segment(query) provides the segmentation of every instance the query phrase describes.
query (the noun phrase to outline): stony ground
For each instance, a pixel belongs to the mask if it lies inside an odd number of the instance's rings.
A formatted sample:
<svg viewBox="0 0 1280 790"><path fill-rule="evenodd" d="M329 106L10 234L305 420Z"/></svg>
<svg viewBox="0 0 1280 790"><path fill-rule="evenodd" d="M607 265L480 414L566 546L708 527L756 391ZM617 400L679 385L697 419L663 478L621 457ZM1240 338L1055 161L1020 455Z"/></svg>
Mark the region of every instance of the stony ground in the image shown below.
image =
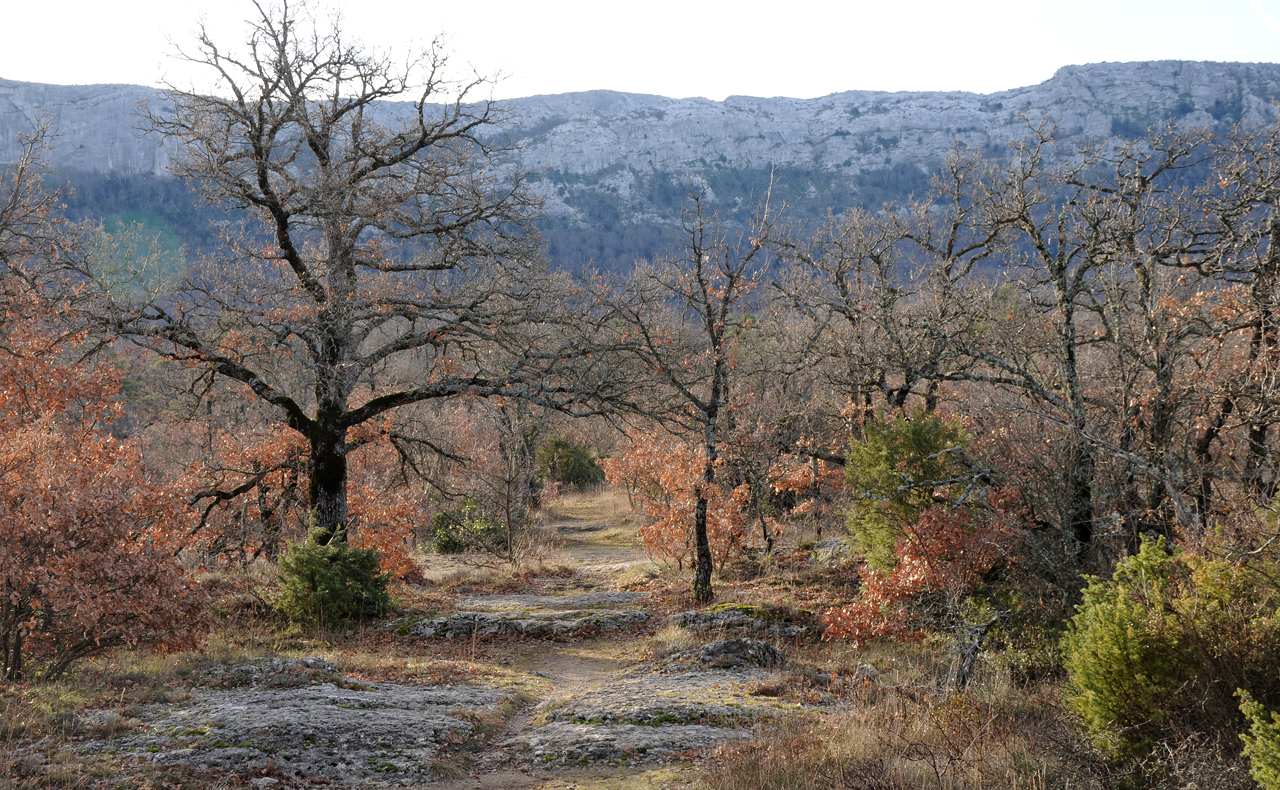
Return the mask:
<svg viewBox="0 0 1280 790"><path fill-rule="evenodd" d="M413 686L389 683L363 684L339 676L320 682L290 688L264 682L237 689L196 689L181 703L146 706L137 717L140 731L117 739L91 742L85 748L144 756L160 764L180 764L202 771L256 771L269 769L284 776L359 784L410 784L435 778L431 767L439 749L477 737L476 720L496 714L516 700L512 692L479 686ZM336 676L331 664L324 667Z"/></svg>
<svg viewBox="0 0 1280 790"><path fill-rule="evenodd" d="M644 560L609 520L568 519L555 527L581 550L571 554L581 567L572 577L540 588L543 594L465 594L454 597L446 610L385 622L380 633L405 655L448 648L475 659L477 644L497 672L481 682L371 682L346 675L323 658L264 658L206 671L181 691L130 710L127 719L110 710L85 715L82 729L100 734L78 746L84 752L161 765L178 765L207 775L232 773L257 786L428 786L445 788L682 787L684 761L717 744L753 738L753 728L804 705L767 691L798 672L770 642L802 635L806 627L751 607L727 605L709 613L667 614L643 593L608 589L610 580ZM663 625L688 634L686 649L656 655L647 641ZM575 779L566 785L557 783L567 769Z"/></svg>

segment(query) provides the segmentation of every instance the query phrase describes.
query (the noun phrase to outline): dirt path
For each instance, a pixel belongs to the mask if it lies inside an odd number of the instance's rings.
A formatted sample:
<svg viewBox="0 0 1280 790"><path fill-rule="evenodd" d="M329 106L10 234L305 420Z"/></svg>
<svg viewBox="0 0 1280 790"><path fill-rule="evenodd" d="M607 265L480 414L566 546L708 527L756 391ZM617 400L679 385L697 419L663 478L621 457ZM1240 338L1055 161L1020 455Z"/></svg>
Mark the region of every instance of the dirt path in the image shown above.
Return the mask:
<svg viewBox="0 0 1280 790"><path fill-rule="evenodd" d="M588 502L569 502L550 527L561 537L559 561L576 569L574 574L534 578L524 591L457 596L457 612L401 618L381 626L404 639L402 647L429 663L439 648L470 640L475 663L475 634L512 634L517 638L486 641L483 659L507 679L485 683L392 683L352 680L322 658L259 658L197 683L181 702L140 706L136 728L85 746L108 754L122 753L157 764L258 775L261 786L302 787L314 779L349 785L464 789L627 790L686 786L690 780L688 755L723 742L748 737L746 728L764 705L748 689L766 670L709 668L692 660L679 667L654 665L647 640L645 595L616 589L616 569L647 561L635 547L635 525L599 512L618 505L599 496Z"/></svg>
<svg viewBox="0 0 1280 790"><path fill-rule="evenodd" d="M683 787L691 780L686 765L590 765L538 764L551 758L541 752L530 753L529 740L545 730L547 712L606 694L625 674L644 665L641 640L614 636L577 642L526 642L507 647L489 649L493 658L511 670L532 675L545 683L537 698L514 715L468 768L468 775L429 785L442 790L499 790L613 789ZM461 596L459 608L487 611L543 609L550 610L643 605L642 595L608 591L617 574L649 560L639 549L634 526L625 524L623 505L618 499L584 499L562 502L553 521L544 528L557 546L557 560L578 570L575 578L558 584L554 595ZM584 740L597 736L589 731L580 734Z"/></svg>
<svg viewBox="0 0 1280 790"><path fill-rule="evenodd" d="M539 706L554 704L602 684L621 670L633 665L635 661L584 654L571 645L548 643L522 646L517 660L511 667L548 680L553 686L538 702L528 704L508 721L504 729L489 741L495 745L477 758L467 777L451 779L425 786L442 790L530 790L537 788L577 787L585 781L589 787L596 782L615 778L616 770L574 770L574 781L563 784L545 769L527 763L518 750L503 744L533 729ZM523 764L518 768L510 768L514 764Z"/></svg>

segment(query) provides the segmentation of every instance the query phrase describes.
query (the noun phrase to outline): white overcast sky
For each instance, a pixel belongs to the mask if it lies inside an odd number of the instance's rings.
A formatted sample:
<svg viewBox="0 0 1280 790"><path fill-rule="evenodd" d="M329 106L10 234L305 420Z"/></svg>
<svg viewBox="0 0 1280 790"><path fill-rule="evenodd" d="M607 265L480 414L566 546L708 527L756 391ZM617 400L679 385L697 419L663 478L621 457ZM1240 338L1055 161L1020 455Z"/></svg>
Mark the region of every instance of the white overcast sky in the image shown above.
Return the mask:
<svg viewBox="0 0 1280 790"><path fill-rule="evenodd" d="M1063 64L1162 59L1280 62L1280 0L1028 0L950 1L848 0L844 2L660 0L507 0L434 2L430 0L367 0L328 3L342 13L346 28L369 44L394 51L444 35L456 65L505 75L494 92L500 98L596 89L721 99L728 95L812 97L849 89L995 91L1042 82ZM0 19L5 33L0 50L0 78L62 84L192 82L193 76L169 56L175 44L187 43L200 19L219 41L242 41L242 21L255 12L249 0L55 0L37 3L6 0Z"/></svg>

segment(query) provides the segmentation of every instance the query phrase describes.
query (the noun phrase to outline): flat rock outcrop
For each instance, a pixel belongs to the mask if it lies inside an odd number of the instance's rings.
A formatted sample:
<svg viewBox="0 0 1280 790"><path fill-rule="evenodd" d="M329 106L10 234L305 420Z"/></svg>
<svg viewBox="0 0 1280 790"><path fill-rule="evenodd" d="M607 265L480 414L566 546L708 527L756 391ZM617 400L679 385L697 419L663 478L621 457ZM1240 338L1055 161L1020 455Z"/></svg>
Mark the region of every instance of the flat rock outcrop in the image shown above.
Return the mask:
<svg viewBox="0 0 1280 790"><path fill-rule="evenodd" d="M752 724L760 718L798 707L793 703L756 694L760 683L776 676L775 669L785 663L781 651L769 643L752 640L731 640L709 644L704 662L702 649L687 651L652 665L642 666L539 706L538 724L508 739L506 745L527 751L536 762L576 763L583 762L624 763L703 749L728 740L750 740ZM735 662L718 661L726 654L743 658Z"/></svg>
<svg viewBox="0 0 1280 790"><path fill-rule="evenodd" d="M692 752L712 747L726 741L750 739L750 734L742 730L732 730L702 725L670 725L659 727L636 725L593 725L564 722L555 722L522 734L508 743L527 748L535 762L578 763L617 763L670 757L682 752Z"/></svg>
<svg viewBox="0 0 1280 790"><path fill-rule="evenodd" d="M616 679L570 699L561 707L549 707L542 715L543 721L585 724L631 724L657 727L672 724L696 724L727 727L748 723L756 716L774 707L770 702L751 695L749 689L751 683L764 677L764 673L748 671L729 672L696 670L677 674L656 675L645 672Z"/></svg>
<svg viewBox="0 0 1280 790"><path fill-rule="evenodd" d="M341 678L346 687L330 682L290 687L271 684L271 677L299 676L303 669L324 669L324 663L312 658L313 665L277 660L275 672L261 673L263 662L229 674L246 679L257 673L269 682L230 690L194 689L182 703L146 706L137 715L137 731L115 740L92 742L84 748L130 754L164 764L180 764L199 770L251 772L270 766L277 773L298 778L355 784L404 784L430 780L433 760L443 746L472 737L475 727L469 714L492 713L515 698L511 692L485 687L411 686L387 683L361 684Z"/></svg>
<svg viewBox="0 0 1280 790"><path fill-rule="evenodd" d="M644 593L614 591L602 591L561 595L486 595L460 596L457 601L462 608L490 611L529 609L578 610L611 607L636 603L645 597Z"/></svg>
<svg viewBox="0 0 1280 790"><path fill-rule="evenodd" d="M461 596L457 602L467 610L444 615L407 617L388 622L382 627L398 629L402 635L452 639L465 637L510 634L544 638L598 634L619 631L648 621L651 616L644 610L610 608L635 603L645 596L641 593L603 591L556 596L538 595L489 595Z"/></svg>
<svg viewBox="0 0 1280 790"><path fill-rule="evenodd" d="M398 628L403 635L449 638L510 634L544 638L601 633L621 630L650 619L649 613L638 610L566 610L562 611L462 612L431 618L405 618L390 623L386 626Z"/></svg>

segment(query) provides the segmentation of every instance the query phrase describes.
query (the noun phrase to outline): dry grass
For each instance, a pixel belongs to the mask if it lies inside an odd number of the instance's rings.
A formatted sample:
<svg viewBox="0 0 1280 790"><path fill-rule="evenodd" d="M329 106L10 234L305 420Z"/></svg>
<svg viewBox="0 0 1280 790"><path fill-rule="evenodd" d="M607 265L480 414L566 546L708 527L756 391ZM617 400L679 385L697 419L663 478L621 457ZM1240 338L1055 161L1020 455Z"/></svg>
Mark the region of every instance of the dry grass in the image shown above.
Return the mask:
<svg viewBox="0 0 1280 790"><path fill-rule="evenodd" d="M637 527L641 522L641 517L631 512L630 505L625 494L612 490L606 486L582 492L571 492L563 494L552 501L543 509L547 519L553 522L567 520L589 522L606 520L620 527Z"/></svg>
<svg viewBox="0 0 1280 790"><path fill-rule="evenodd" d="M847 707L839 713L785 721L754 743L724 746L705 768L708 790L799 790L840 787L880 790L950 790L1015 787L1033 790L1062 787L1068 777L1076 788L1080 776L1078 745L1058 710L1053 692L999 696L978 690L962 695L916 698L870 685L859 690L856 684L848 688Z"/></svg>
<svg viewBox="0 0 1280 790"><path fill-rule="evenodd" d="M652 660L660 660L667 657L699 646L705 642L696 635L685 628L671 625L665 625L647 640L647 656Z"/></svg>

